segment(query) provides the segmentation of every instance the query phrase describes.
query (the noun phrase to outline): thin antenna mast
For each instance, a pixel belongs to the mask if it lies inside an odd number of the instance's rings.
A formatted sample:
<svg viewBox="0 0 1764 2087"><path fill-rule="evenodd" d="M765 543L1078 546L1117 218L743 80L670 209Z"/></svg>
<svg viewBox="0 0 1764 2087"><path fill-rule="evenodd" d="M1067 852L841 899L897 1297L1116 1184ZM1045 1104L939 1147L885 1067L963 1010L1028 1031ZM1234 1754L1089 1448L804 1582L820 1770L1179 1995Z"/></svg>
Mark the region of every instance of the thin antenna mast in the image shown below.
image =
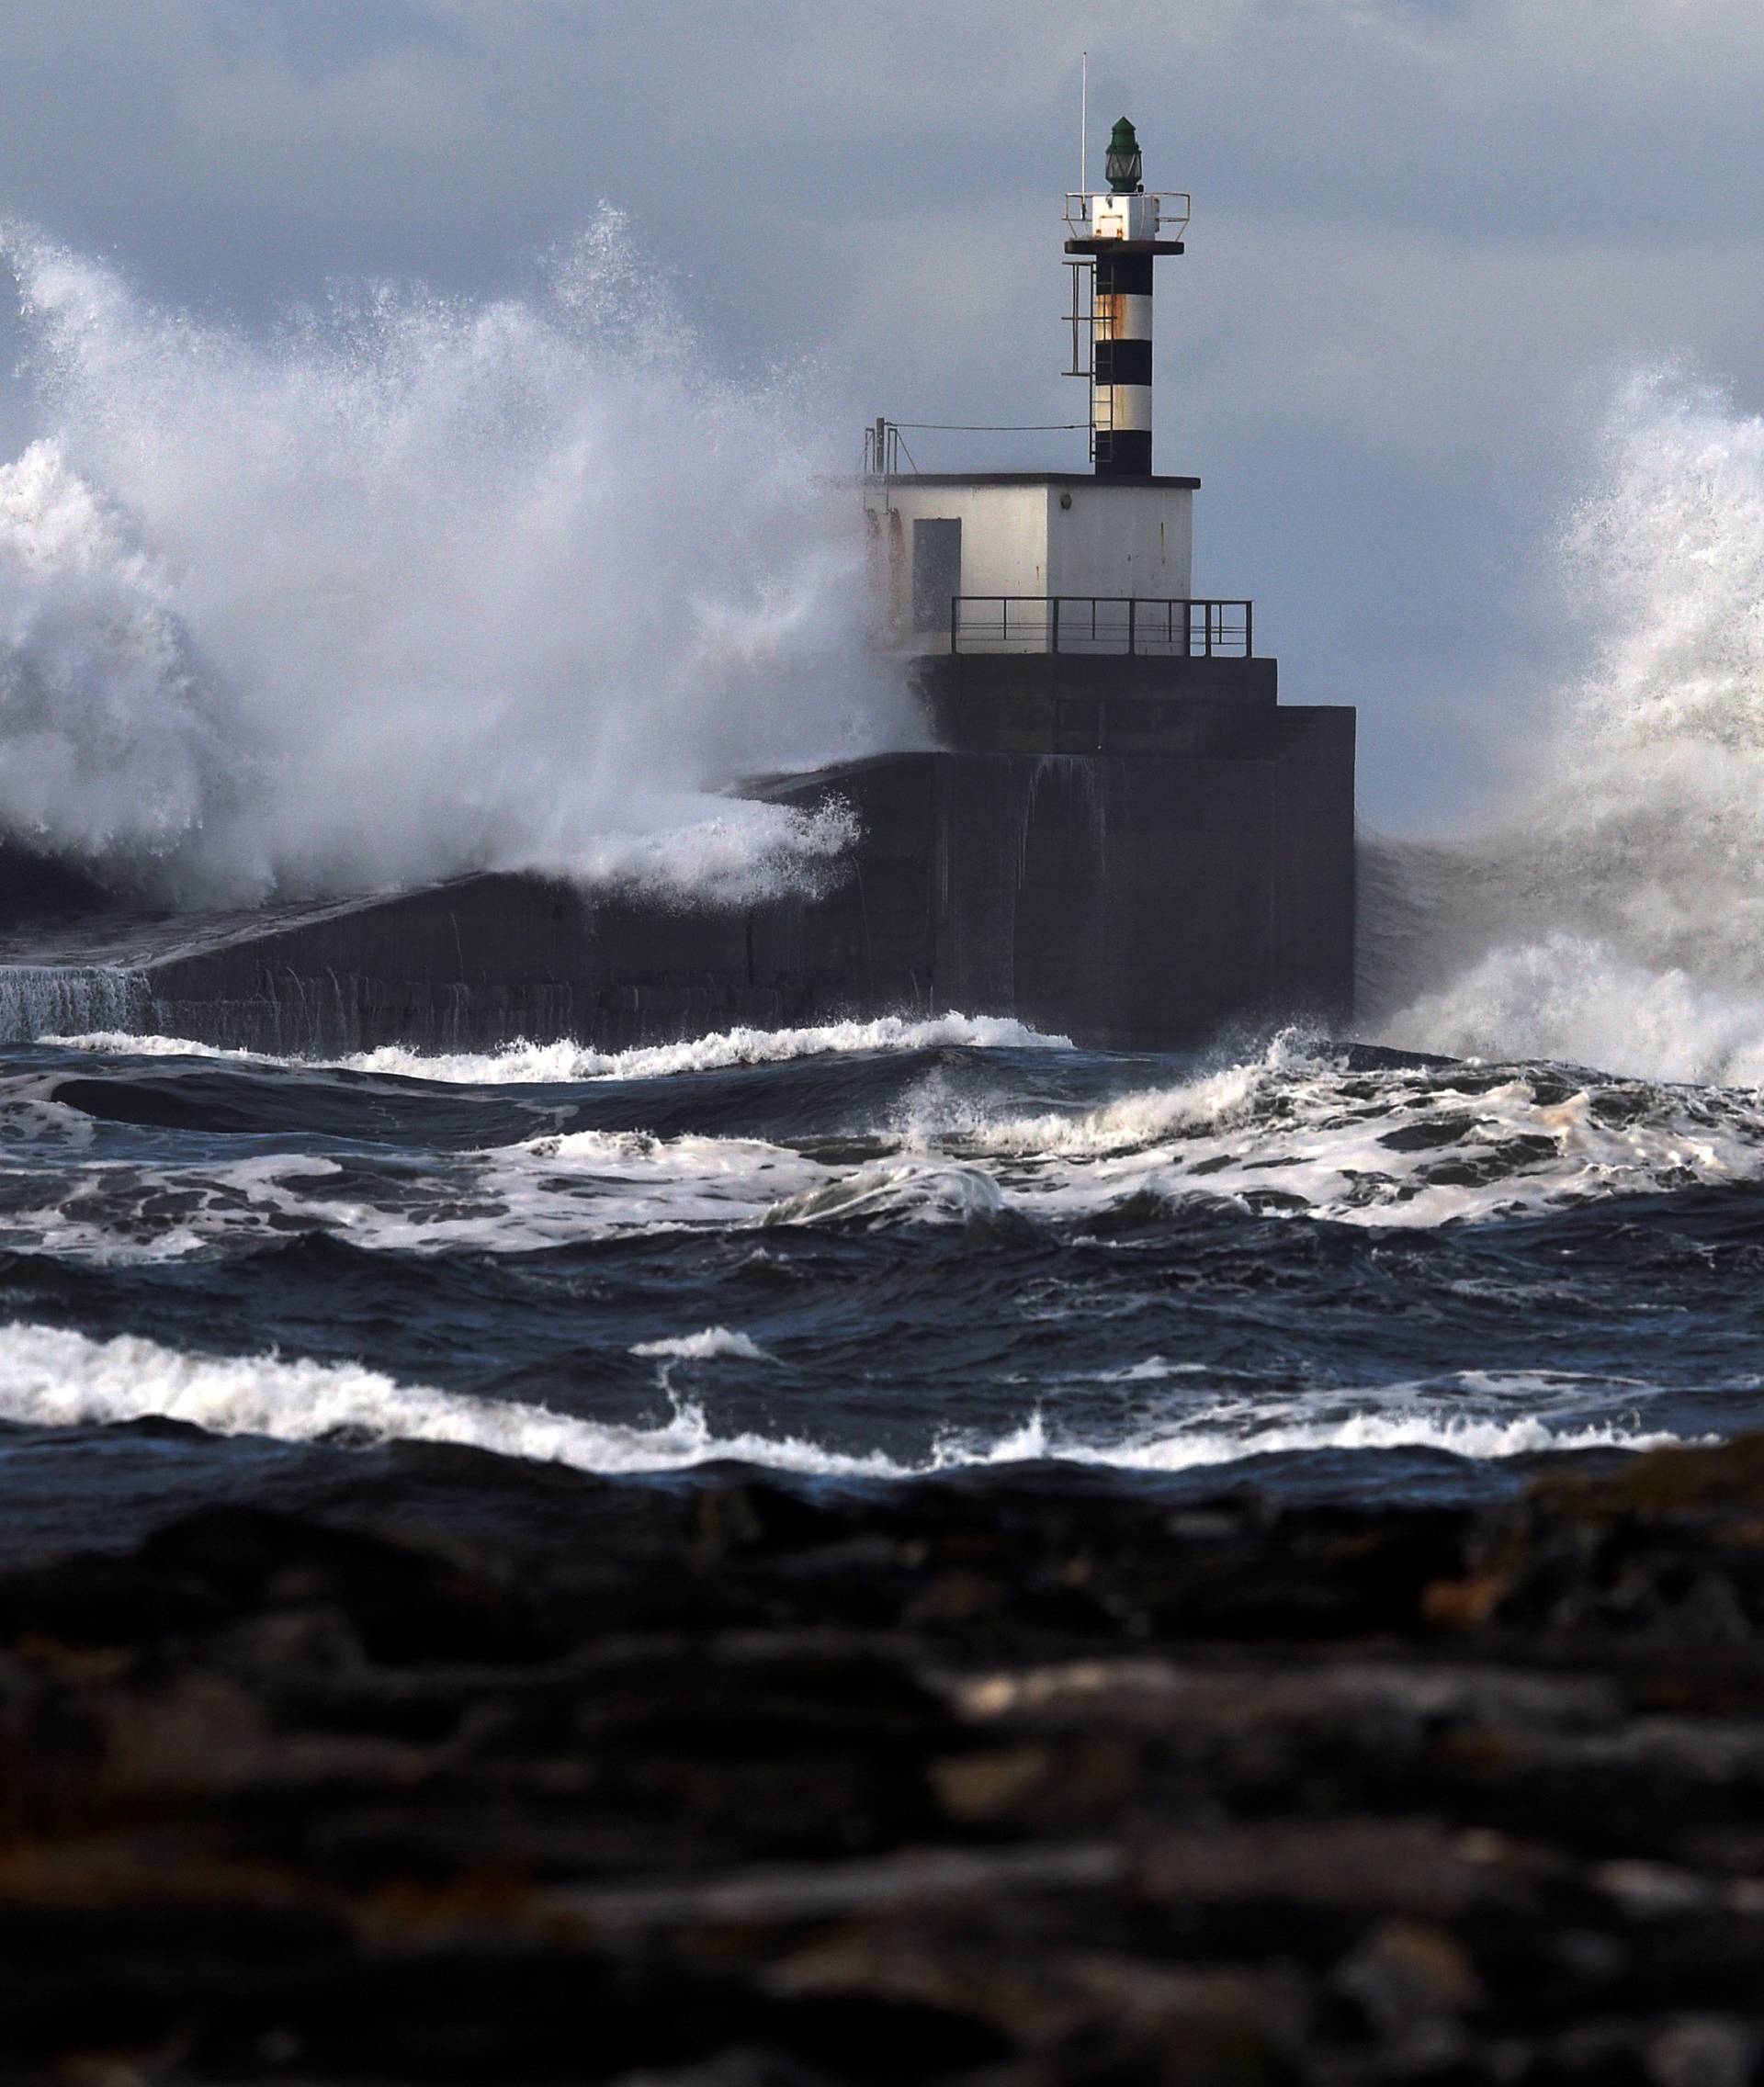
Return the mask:
<svg viewBox="0 0 1764 2087"><path fill-rule="evenodd" d="M1080 164L1079 191L1082 194L1087 188L1088 150L1088 50L1081 51L1080 124Z"/></svg>

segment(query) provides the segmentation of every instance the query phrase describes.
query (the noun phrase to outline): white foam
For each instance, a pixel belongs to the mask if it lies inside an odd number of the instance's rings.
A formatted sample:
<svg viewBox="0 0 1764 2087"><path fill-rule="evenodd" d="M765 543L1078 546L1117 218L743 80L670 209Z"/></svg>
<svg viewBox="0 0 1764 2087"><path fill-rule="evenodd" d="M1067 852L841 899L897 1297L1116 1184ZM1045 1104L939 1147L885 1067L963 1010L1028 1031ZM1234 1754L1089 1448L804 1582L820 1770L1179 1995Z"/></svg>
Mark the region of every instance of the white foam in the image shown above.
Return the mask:
<svg viewBox="0 0 1764 2087"><path fill-rule="evenodd" d="M1378 1226L1433 1226L1764 1178L1764 1096L1751 1089L1695 1089L1522 1067L1400 1066L1355 1071L1341 1056L1282 1037L1261 1058L1087 1109L986 1120L983 1101L935 1089L916 1090L905 1122L800 1145L753 1138L594 1131L547 1134L478 1152L352 1152L346 1169L321 1154L201 1157L162 1165L140 1157L141 1134L123 1125L80 1132L80 1118L44 1099L53 1075L33 1073L0 1090L0 1141L9 1141L9 1167L0 1176L0 1244L101 1260L173 1258L319 1231L377 1250L522 1252L630 1231L809 1225L987 1225L1005 1217L1083 1228L1128 1205L1227 1200L1270 1216ZM32 1160L31 1142L80 1134L95 1145L90 1158Z"/></svg>
<svg viewBox="0 0 1764 2087"><path fill-rule="evenodd" d="M450 1082L479 1084L565 1083L590 1080L645 1078L741 1066L786 1063L822 1055L923 1050L943 1047L1070 1050L1069 1039L1044 1034L1013 1019L970 1016L953 1010L933 1018L885 1017L773 1031L739 1027L679 1043L603 1053L569 1042L542 1045L520 1043L491 1054L426 1055L391 1046L337 1061L352 1069Z"/></svg>
<svg viewBox="0 0 1764 2087"><path fill-rule="evenodd" d="M765 1212L763 1222L769 1225L862 1222L885 1224L902 1221L961 1224L995 1217L1006 1207L1004 1191L997 1179L978 1168L917 1154L862 1165L778 1201Z"/></svg>
<svg viewBox="0 0 1764 2087"><path fill-rule="evenodd" d="M242 1062L268 1066L292 1064L298 1061L279 1059L241 1048L218 1046L190 1039L119 1030L104 1030L79 1032L33 1032L35 1041L45 1046L111 1056L162 1057L172 1058L187 1057Z"/></svg>
<svg viewBox="0 0 1764 2087"><path fill-rule="evenodd" d="M735 1227L761 1223L779 1201L808 1191L834 1178L831 1169L789 1147L754 1139L584 1132L542 1136L481 1157L481 1196L492 1201L503 1213L488 1228L469 1215L461 1220L460 1241L490 1246L541 1244L640 1227Z"/></svg>
<svg viewBox="0 0 1764 2087"><path fill-rule="evenodd" d="M1682 1438L1672 1432L1599 1425L1556 1427L1535 1416L1502 1421L1419 1414L1406 1416L1367 1413L1336 1420L1272 1426L1228 1435L1200 1428L1143 1438L1102 1448L1072 1443L1056 1446L1048 1452L1065 1461L1141 1471L1175 1472L1280 1454L1408 1450L1437 1452L1474 1461L1500 1461L1517 1457L1608 1449L1639 1451L1677 1445Z"/></svg>
<svg viewBox="0 0 1764 2087"><path fill-rule="evenodd" d="M1536 1415L1506 1419L1376 1409L1306 1421L1285 1417L1244 1426L1241 1402L1198 1413L1180 1428L1147 1429L1114 1443L1078 1439L1049 1427L1039 1414L993 1440L945 1438L925 1461L905 1465L879 1452L853 1456L792 1436L717 1435L700 1406L678 1402L667 1422L650 1427L599 1422L529 1404L480 1399L396 1381L364 1367L262 1355L220 1358L187 1354L132 1335L100 1340L74 1332L18 1322L0 1328L0 1419L45 1428L101 1426L151 1417L179 1421L219 1436L257 1435L292 1443L334 1437L448 1443L609 1475L682 1471L725 1459L808 1475L895 1478L969 1466L1049 1461L1167 1473L1261 1455L1349 1450L1424 1450L1485 1461L1589 1449L1646 1450L1679 1440L1667 1431L1595 1423L1555 1427Z"/></svg>
<svg viewBox="0 0 1764 2087"><path fill-rule="evenodd" d="M96 1144L97 1124L91 1115L53 1099L53 1079L46 1076L28 1076L0 1079L0 1152L6 1153L8 1166L28 1167L33 1156L29 1148L40 1145L90 1148ZM5 1168L0 1168L0 1201L4 1201Z"/></svg>
<svg viewBox="0 0 1764 2087"><path fill-rule="evenodd" d="M635 1357L697 1360L729 1359L768 1362L773 1359L749 1335L716 1325L691 1335L666 1337L637 1344L629 1350Z"/></svg>
<svg viewBox="0 0 1764 2087"><path fill-rule="evenodd" d="M1206 1373L1206 1365L1190 1362L1170 1362L1160 1355L1153 1355L1135 1364L1094 1373L1091 1382L1117 1384L1156 1382L1182 1376Z"/></svg>
<svg viewBox="0 0 1764 2087"><path fill-rule="evenodd" d="M1702 1090L1586 1077L1577 1086L1521 1067L1493 1082L1447 1067L1353 1071L1330 1053L1308 1055L1291 1038L1282 1038L1259 1060L1069 1115L1006 1120L951 1137L954 1151L998 1164L1014 1206L1068 1219L1099 1214L1137 1195L1174 1201L1197 1195L1243 1199L1273 1214L1296 1213L1364 1225L1429 1225L1484 1219L1611 1197L1754 1179L1764 1173L1764 1101L1746 1090Z"/></svg>
<svg viewBox="0 0 1764 2087"><path fill-rule="evenodd" d="M1632 960L1600 938L1558 932L1532 942L1492 949L1442 988L1424 995L1390 1021L1385 1032L1396 1045L1444 1051L1466 1058L1573 1059L1657 1079L1689 1078L1730 1086L1764 1084L1764 994L1726 990L1676 965L1657 970Z"/></svg>
<svg viewBox="0 0 1764 2087"><path fill-rule="evenodd" d="M1001 1155L1097 1158L1114 1154L1132 1154L1194 1134L1220 1132L1247 1118L1271 1081L1296 1066L1302 1078L1322 1068L1316 1062L1298 1058L1284 1036L1272 1044L1263 1057L1167 1087L1142 1090L1082 1112L1010 1119L979 1127L972 1134L976 1147Z"/></svg>
<svg viewBox="0 0 1764 2087"><path fill-rule="evenodd" d="M787 1063L822 1055L913 1051L940 1048L1071 1050L1069 1038L1042 1032L1011 1018L971 1017L953 1010L940 1016L919 1019L893 1016L769 1031L741 1026L673 1044L636 1046L608 1054L570 1040L543 1044L520 1042L486 1053L425 1053L393 1045L328 1060L294 1060L163 1035L136 1035L117 1030L40 1036L43 1044L107 1055L188 1056L273 1065L312 1065L457 1085L560 1084L664 1077L741 1066Z"/></svg>
<svg viewBox="0 0 1764 2087"><path fill-rule="evenodd" d="M335 1435L454 1444L607 1474L673 1472L728 1458L816 1475L891 1476L900 1469L885 1457L841 1455L792 1438L715 1437L698 1407L679 1404L668 1422L650 1428L599 1423L532 1404L481 1400L398 1382L368 1368L261 1356L215 1359L181 1353L147 1339L124 1335L106 1341L38 1325L0 1327L0 1417L31 1426L64 1428L163 1416L221 1436L257 1435L291 1442L315 1441Z"/></svg>

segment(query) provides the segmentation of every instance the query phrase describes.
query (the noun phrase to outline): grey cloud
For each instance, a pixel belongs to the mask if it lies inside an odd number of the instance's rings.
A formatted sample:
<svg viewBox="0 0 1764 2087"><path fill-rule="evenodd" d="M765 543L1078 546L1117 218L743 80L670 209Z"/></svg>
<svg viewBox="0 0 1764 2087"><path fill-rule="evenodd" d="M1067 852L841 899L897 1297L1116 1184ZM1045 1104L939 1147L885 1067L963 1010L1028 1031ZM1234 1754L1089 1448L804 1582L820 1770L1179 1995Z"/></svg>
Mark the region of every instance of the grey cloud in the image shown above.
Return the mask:
<svg viewBox="0 0 1764 2087"><path fill-rule="evenodd" d="M1679 354L1755 401L1764 388L1754 312L1764 204L1755 113L1764 96L1764 31L1750 0L1117 0L1106 9L988 0L17 0L0 15L0 200L74 243L111 254L160 295L264 317L332 274L418 275L458 293L499 290L608 197L620 203L732 367L812 357L826 412L931 419L1073 419L1082 393L1060 380L1058 197L1074 177L1078 45L1091 44L1095 118L1129 111L1142 125L1152 180L1196 192L1192 249L1160 289L1159 446L1167 464L1203 469L1201 569L1222 591L1254 591L1282 641L1290 691L1363 700L1368 809L1396 824L1463 800L1489 765L1481 725L1527 703L1571 639L1521 593L1574 483L1598 382L1625 357ZM920 461L1071 459L1074 442L1027 436L985 446L927 436Z"/></svg>

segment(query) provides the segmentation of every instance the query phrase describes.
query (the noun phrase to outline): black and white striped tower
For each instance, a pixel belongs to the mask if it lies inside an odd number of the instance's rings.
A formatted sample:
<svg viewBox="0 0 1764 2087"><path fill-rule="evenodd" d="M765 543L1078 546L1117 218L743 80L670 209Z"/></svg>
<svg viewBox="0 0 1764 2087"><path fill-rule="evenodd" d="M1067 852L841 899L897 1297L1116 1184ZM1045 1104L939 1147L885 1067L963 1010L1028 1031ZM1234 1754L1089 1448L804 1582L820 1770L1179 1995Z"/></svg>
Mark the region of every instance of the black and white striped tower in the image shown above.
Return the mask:
<svg viewBox="0 0 1764 2087"><path fill-rule="evenodd" d="M1182 240L1162 237L1164 207L1173 205L1174 229L1186 229L1188 197L1147 193L1141 181L1142 155L1133 124L1123 117L1114 126L1106 159L1109 192L1069 197L1067 218L1075 233L1065 242L1067 254L1089 257L1093 268L1091 305L1091 442L1095 472L1103 477L1147 477L1152 475L1153 269L1156 256L1183 253Z"/></svg>

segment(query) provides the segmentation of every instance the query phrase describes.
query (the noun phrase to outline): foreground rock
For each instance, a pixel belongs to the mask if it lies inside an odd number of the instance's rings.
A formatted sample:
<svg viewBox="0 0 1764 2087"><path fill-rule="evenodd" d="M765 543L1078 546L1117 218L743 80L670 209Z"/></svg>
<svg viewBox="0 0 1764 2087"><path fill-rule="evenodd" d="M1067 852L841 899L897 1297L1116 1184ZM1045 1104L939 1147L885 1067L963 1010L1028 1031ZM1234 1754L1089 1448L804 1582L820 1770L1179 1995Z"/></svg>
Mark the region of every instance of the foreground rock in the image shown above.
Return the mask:
<svg viewBox="0 0 1764 2087"><path fill-rule="evenodd" d="M11 2076L79 2081L581 2080L738 2087L762 2082L1487 2081L1736 2087L1764 2073L1764 1440L1641 1460L1613 1482L1555 1482L1514 1510L1272 1514L1247 1495L1195 1510L1129 1487L1018 1478L808 1497L730 1474L655 1490L547 1478L549 1535L468 1548L363 1506L302 1520L234 1508L168 1525L127 1557L70 1559L0 1585L0 2038Z"/></svg>

